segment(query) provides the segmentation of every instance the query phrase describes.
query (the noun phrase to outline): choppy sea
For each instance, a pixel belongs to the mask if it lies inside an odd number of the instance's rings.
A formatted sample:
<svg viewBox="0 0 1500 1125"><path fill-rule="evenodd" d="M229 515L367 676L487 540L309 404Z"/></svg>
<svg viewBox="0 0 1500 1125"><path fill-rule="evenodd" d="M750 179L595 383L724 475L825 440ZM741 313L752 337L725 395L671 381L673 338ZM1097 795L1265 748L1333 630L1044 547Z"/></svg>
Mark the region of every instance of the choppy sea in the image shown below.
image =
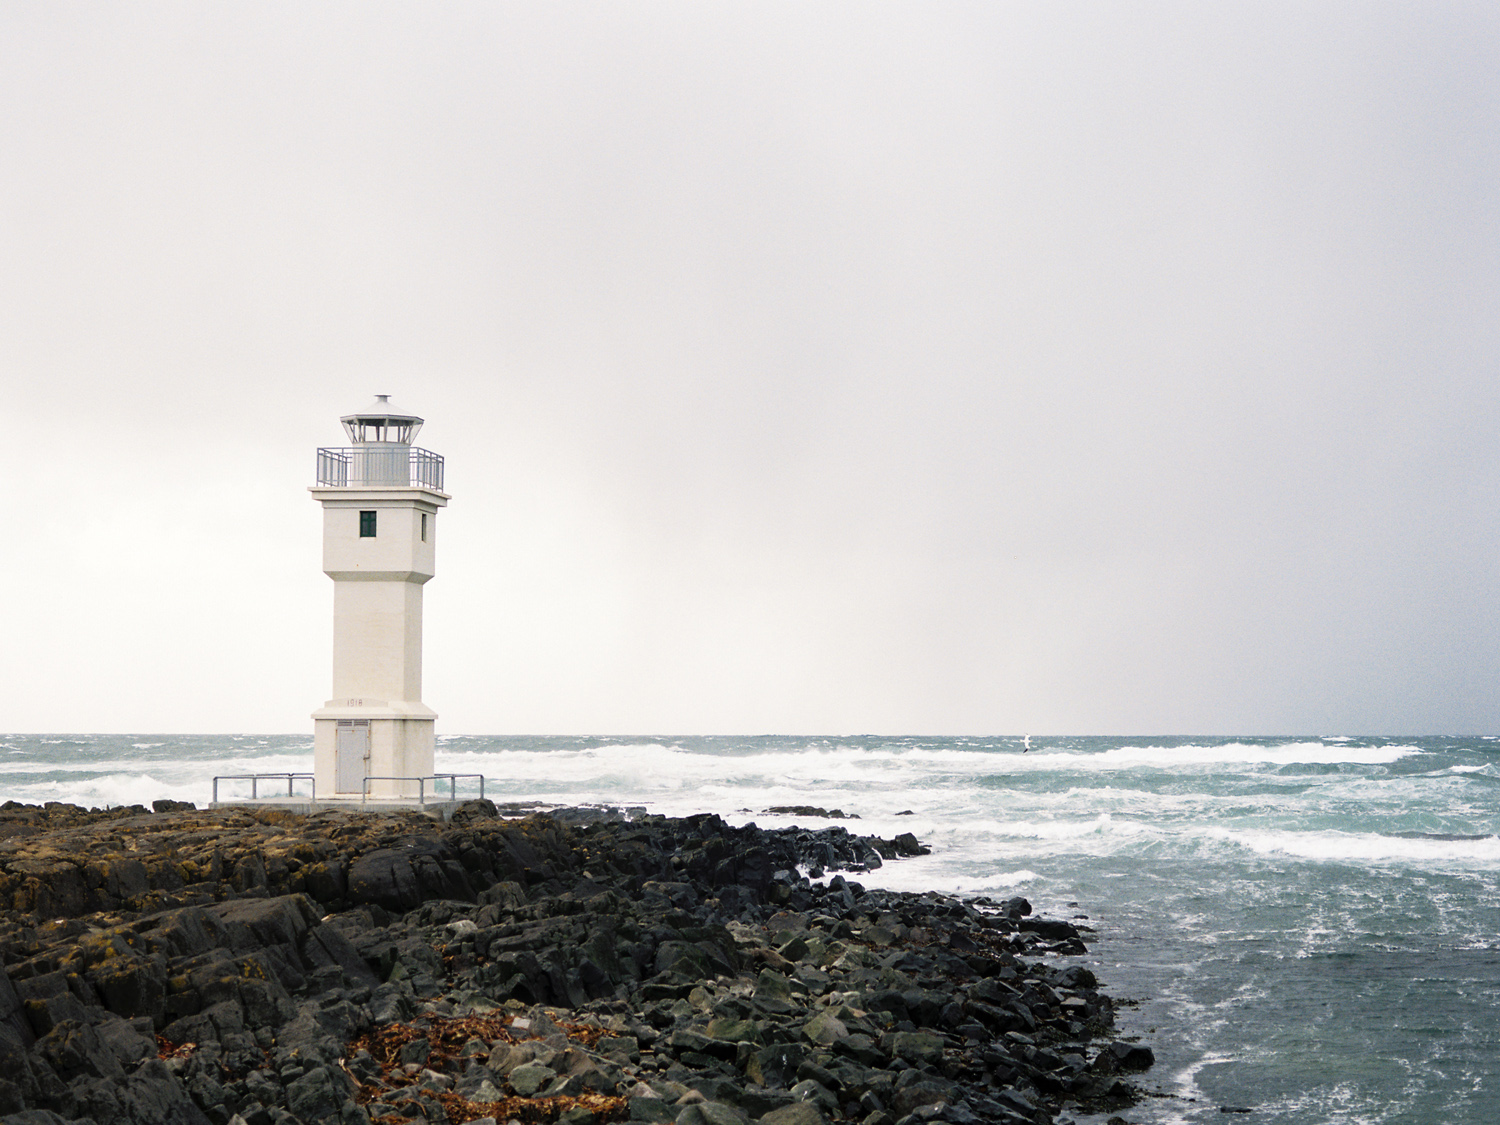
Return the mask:
<svg viewBox="0 0 1500 1125"><path fill-rule="evenodd" d="M1121 1025L1153 1048L1159 1061L1144 1083L1157 1094L1125 1116L1139 1123L1223 1122L1495 1125L1500 1109L1500 738L1039 738L908 738L607 738L441 737L438 771L484 774L493 799L641 806L671 816L711 810L736 823L826 825L886 836L912 830L934 850L859 878L867 885L995 896L1025 895L1044 913L1086 919L1096 930L1086 960L1116 996L1140 1001L1122 1012ZM311 736L24 736L0 736L0 799L125 805L165 797L207 802L214 775L304 771L311 766ZM857 822L766 815L764 809L808 804L859 815ZM1224 1116L1222 1107L1251 1110L1249 1116Z"/></svg>

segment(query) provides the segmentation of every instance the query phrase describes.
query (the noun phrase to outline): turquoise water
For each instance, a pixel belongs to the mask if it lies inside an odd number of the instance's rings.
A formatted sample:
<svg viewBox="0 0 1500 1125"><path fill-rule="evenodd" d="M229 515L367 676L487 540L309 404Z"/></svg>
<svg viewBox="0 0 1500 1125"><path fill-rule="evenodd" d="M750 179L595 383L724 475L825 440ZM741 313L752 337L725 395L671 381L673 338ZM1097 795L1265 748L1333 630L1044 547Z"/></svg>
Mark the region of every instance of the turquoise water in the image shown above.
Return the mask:
<svg viewBox="0 0 1500 1125"><path fill-rule="evenodd" d="M861 881L901 889L1028 896L1038 908L1064 917L1085 913L1099 932L1087 959L1116 995L1140 999L1121 1022L1155 1048L1159 1064L1146 1078L1158 1096L1125 1115L1135 1122L1428 1123L1491 1125L1500 1119L1500 746L1496 739L1298 738L1294 739L1034 738L1027 753L1020 738L447 738L440 739L439 771L486 774L495 799L638 805L669 814L711 811L772 827L789 821L762 812L774 805L811 804L859 814L851 829L888 835L911 830L935 847L931 856L889 864ZM307 770L312 752L309 736L0 736L0 799L72 801L83 804L145 803L162 796L205 802L214 774ZM1225 1117L1220 1106L1251 1107L1251 1117Z"/></svg>

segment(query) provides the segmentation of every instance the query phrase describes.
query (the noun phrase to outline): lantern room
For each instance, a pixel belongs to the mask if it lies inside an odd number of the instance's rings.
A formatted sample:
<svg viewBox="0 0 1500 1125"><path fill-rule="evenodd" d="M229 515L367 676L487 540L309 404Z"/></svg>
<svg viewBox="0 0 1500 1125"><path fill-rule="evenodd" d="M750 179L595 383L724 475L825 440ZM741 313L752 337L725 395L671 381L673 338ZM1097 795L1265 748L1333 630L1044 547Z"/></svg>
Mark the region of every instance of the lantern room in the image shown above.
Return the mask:
<svg viewBox="0 0 1500 1125"><path fill-rule="evenodd" d="M411 445L422 425L424 420L420 417L403 412L390 402L390 395L376 395L373 403L365 411L341 417L341 421L351 441L358 444L387 443Z"/></svg>

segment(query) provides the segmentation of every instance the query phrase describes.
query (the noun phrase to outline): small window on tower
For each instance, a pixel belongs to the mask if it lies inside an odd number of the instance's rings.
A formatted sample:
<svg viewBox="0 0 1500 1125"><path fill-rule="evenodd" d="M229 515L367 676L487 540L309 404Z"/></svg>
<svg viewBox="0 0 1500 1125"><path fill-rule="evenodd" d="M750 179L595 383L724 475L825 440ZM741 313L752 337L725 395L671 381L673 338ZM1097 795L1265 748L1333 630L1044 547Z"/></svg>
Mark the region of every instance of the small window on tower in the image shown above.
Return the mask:
<svg viewBox="0 0 1500 1125"><path fill-rule="evenodd" d="M360 511L360 537L376 537L377 515L376 511Z"/></svg>
<svg viewBox="0 0 1500 1125"><path fill-rule="evenodd" d="M428 513L420 513L420 537L421 541L426 542L428 535Z"/></svg>

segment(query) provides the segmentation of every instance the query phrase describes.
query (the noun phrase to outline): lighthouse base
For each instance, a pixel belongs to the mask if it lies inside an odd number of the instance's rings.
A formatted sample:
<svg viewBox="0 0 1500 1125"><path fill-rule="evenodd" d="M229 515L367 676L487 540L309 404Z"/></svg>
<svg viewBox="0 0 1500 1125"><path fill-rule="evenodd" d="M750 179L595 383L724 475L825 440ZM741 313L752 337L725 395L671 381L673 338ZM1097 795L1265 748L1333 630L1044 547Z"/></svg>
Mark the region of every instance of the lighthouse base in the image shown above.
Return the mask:
<svg viewBox="0 0 1500 1125"><path fill-rule="evenodd" d="M319 801L416 800L430 796L431 781L425 785L418 779L431 778L434 771L436 714L421 704L350 707L329 705L314 713L314 779Z"/></svg>

